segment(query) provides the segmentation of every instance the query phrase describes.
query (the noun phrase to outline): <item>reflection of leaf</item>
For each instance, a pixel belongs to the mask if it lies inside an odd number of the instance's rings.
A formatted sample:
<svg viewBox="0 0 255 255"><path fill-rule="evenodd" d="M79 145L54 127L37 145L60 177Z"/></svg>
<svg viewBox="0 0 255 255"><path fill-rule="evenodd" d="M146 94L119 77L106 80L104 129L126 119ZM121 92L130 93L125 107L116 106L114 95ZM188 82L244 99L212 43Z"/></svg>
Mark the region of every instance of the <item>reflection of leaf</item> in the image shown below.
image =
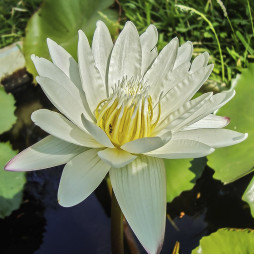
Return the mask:
<svg viewBox="0 0 255 255"><path fill-rule="evenodd" d="M231 182L249 173L253 168L254 154L253 143L254 131L253 116L254 112L253 103L253 97L254 89L253 85L254 81L254 73L253 75L254 64L250 64L248 68L244 70L236 84L236 96L227 104L223 108L219 110L218 115L225 116L229 116L231 120L228 129L232 129L239 132L248 133L248 139L241 143L230 147L217 149L214 153L208 156L208 164L215 172L213 177L227 183Z"/></svg>
<svg viewBox="0 0 255 255"><path fill-rule="evenodd" d="M86 0L45 0L39 10L30 19L26 28L26 36L24 40L24 47L23 47L28 71L35 76L37 74L30 58L31 54L34 54L41 57L49 58L49 55L46 42L46 38L51 38L66 49L73 57L77 56L78 29L81 29L85 32L89 40L91 41L95 27L96 21L100 19L104 21L113 35L116 29L109 21L110 20L117 20L117 14L114 10L106 9L113 4L113 0L92 0L94 1ZM102 12L106 16L109 20L104 19L98 12Z"/></svg>
<svg viewBox="0 0 255 255"><path fill-rule="evenodd" d="M14 98L11 94L7 94L2 86L0 86L0 134L10 129L15 122L16 122L16 118L14 114L15 108L14 103L15 105L15 101Z"/></svg>
<svg viewBox="0 0 255 255"><path fill-rule="evenodd" d="M254 217L254 176L253 178L249 184L243 195L242 199L248 203L250 207L252 216Z"/></svg>
<svg viewBox="0 0 255 255"><path fill-rule="evenodd" d="M195 254L199 253L200 254L254 254L254 231L246 229L229 229L223 228L225 229L220 229L216 232L208 236L204 237L200 240L200 245L193 250L192 253Z"/></svg>
<svg viewBox="0 0 255 255"><path fill-rule="evenodd" d="M0 143L0 218L3 218L10 215L12 211L18 209L22 201L22 191L26 180L25 177L25 173L21 172L8 172L3 169L5 164L14 156L16 155L16 152L12 150L10 144L6 143Z"/></svg>

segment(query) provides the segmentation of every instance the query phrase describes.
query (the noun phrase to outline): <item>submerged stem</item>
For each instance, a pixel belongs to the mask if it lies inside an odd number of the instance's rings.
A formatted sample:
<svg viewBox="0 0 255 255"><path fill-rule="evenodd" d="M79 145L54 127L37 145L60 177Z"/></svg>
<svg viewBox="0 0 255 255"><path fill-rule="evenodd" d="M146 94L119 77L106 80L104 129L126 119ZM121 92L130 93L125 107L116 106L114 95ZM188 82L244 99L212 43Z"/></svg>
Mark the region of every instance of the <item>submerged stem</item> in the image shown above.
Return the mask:
<svg viewBox="0 0 255 255"><path fill-rule="evenodd" d="M116 198L113 190L112 192L111 211L111 239L112 253L115 254L122 254L124 253L123 234L123 215Z"/></svg>

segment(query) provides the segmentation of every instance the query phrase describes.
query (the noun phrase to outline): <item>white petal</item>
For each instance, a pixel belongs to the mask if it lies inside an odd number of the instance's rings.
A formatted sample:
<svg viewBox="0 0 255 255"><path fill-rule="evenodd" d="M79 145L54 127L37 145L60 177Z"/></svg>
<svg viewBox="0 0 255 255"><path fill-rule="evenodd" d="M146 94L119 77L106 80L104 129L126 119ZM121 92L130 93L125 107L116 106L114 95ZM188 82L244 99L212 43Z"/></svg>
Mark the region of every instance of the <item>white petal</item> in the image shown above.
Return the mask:
<svg viewBox="0 0 255 255"><path fill-rule="evenodd" d="M178 130L179 126L183 126L182 123L184 123L188 120L189 122L192 117L201 107L203 105L211 98L213 94L212 92L208 92L192 100L185 103L177 110L173 112L166 118L160 121L158 125L156 127L154 131L156 134L161 130L165 128L168 130Z"/></svg>
<svg viewBox="0 0 255 255"><path fill-rule="evenodd" d="M95 124L86 119L84 115L82 115L81 118L82 118L82 122L87 131L88 131L97 142L105 146L105 147L114 148L114 145L113 145L108 137L104 131L99 127Z"/></svg>
<svg viewBox="0 0 255 255"><path fill-rule="evenodd" d="M158 39L158 33L156 28L154 25L150 25L146 30L140 37L141 44L142 48L142 64L141 71L142 75L145 73L152 63L156 57L157 55L157 51L156 46Z"/></svg>
<svg viewBox="0 0 255 255"><path fill-rule="evenodd" d="M213 114L209 114L209 115L191 125L184 128L184 130L189 130L203 128L222 128L226 126L230 123L230 119L229 117L225 117L219 116Z"/></svg>
<svg viewBox="0 0 255 255"><path fill-rule="evenodd" d="M64 87L63 87L58 83L46 77L36 77L37 82L39 83L43 90L46 95L55 107L69 119L75 123L77 125L82 128L83 126L81 120L81 114L85 112L84 108L73 94L68 90Z"/></svg>
<svg viewBox="0 0 255 255"><path fill-rule="evenodd" d="M166 142L165 142L159 137L145 137L143 138L137 139L127 143L121 146L121 150L122 149L131 153L139 154L151 151L163 146Z"/></svg>
<svg viewBox="0 0 255 255"><path fill-rule="evenodd" d="M63 71L47 59L37 57L34 55L32 55L31 58L35 66L38 73L40 77L46 77L54 81L59 84L60 87L63 88L73 95L81 106L83 106L83 100L79 89L69 78Z"/></svg>
<svg viewBox="0 0 255 255"><path fill-rule="evenodd" d="M159 54L158 56L153 63L151 67L146 73L144 77L144 81L150 86L150 93L152 97L153 102L157 102L158 98L162 91L164 85L164 81L167 77L167 74L172 71L176 57L177 53L178 45L178 40L179 39L175 38L169 42L162 50Z"/></svg>
<svg viewBox="0 0 255 255"><path fill-rule="evenodd" d="M190 73L193 73L197 71L201 68L207 65L209 59L209 55L208 52L203 52L205 53L201 54L194 59L191 66L190 71Z"/></svg>
<svg viewBox="0 0 255 255"><path fill-rule="evenodd" d="M224 147L233 145L241 142L246 139L248 135L234 131L225 129L212 129L206 128L208 129L201 129L185 131L181 131L174 134L172 138L173 140L184 139L192 140L200 142L205 144L211 147L216 148Z"/></svg>
<svg viewBox="0 0 255 255"><path fill-rule="evenodd" d="M90 135L76 126L71 122L59 113L44 109L41 109L34 112L31 116L32 121L41 128L48 133L58 138L71 143L82 146L94 148L98 148L103 147Z"/></svg>
<svg viewBox="0 0 255 255"><path fill-rule="evenodd" d="M190 74L186 77L161 98L161 102L160 100L162 110L161 119L163 119L167 117L170 113L176 110L193 97L193 96L199 89L208 78L212 71L213 67L213 65L208 65L210 66L204 67L195 73L191 74Z"/></svg>
<svg viewBox="0 0 255 255"><path fill-rule="evenodd" d="M133 161L125 167L118 169L111 168L110 173L110 177L113 189L121 209L130 226L141 243L149 253L159 253L161 249L164 237L166 213L166 183L165 168L163 160L142 156Z"/></svg>
<svg viewBox="0 0 255 255"><path fill-rule="evenodd" d="M181 139L177 140L170 140L167 144L160 148L154 151L147 153L145 155L161 158L173 159L190 158L196 158L203 157L210 154L214 151L214 149L207 145L196 141Z"/></svg>
<svg viewBox="0 0 255 255"><path fill-rule="evenodd" d="M174 69L181 65L182 64L186 62L189 62L192 56L193 48L192 42L188 41L179 47L176 59L174 66Z"/></svg>
<svg viewBox="0 0 255 255"><path fill-rule="evenodd" d="M79 72L79 68L77 63L71 55L62 47L52 40L48 38L47 37L47 42L52 61L59 68L65 73L76 86L77 88L82 89L82 87ZM40 76L44 76L46 75L42 75Z"/></svg>
<svg viewBox="0 0 255 255"><path fill-rule="evenodd" d="M125 76L127 79L134 78L139 78L141 74L142 53L139 35L136 28L132 22L127 21L124 28L120 34L113 48L112 53L110 59L108 82L109 88L113 87L118 84L118 81L121 81Z"/></svg>
<svg viewBox="0 0 255 255"><path fill-rule="evenodd" d="M64 164L71 160L75 156L86 150L86 148L75 145L64 141L50 135L33 145L21 152L6 164L5 168L6 170L13 171L30 171L44 169Z"/></svg>
<svg viewBox="0 0 255 255"><path fill-rule="evenodd" d="M166 79L164 79L160 87L162 95L161 94L161 98L163 98L165 94L180 82L186 77L188 76L188 71L190 67L190 63L187 62L179 66L175 69L168 73ZM158 110L159 109L157 106L158 101L154 102L153 101L155 107L154 108L154 112L152 122L155 122L159 113Z"/></svg>
<svg viewBox="0 0 255 255"><path fill-rule="evenodd" d="M186 62L180 65L176 68L170 72L168 73L167 78L164 82L168 85L164 87L164 92L167 92L179 82L184 79L184 77L188 76L188 71L190 67L190 63L188 62Z"/></svg>
<svg viewBox="0 0 255 255"><path fill-rule="evenodd" d="M200 108L195 111L192 111L188 118L184 119L178 127L178 129L184 128L185 126L189 126L198 121L202 119L211 113L218 109L224 105L230 100L232 99L235 94L235 92L233 89L232 91L224 92L219 93L214 95L205 102ZM177 129L177 126L174 128Z"/></svg>
<svg viewBox="0 0 255 255"><path fill-rule="evenodd" d="M81 202L87 198L98 186L104 178L110 169L110 165L107 164L99 158L97 154L98 150L96 149L90 149L80 154L67 163L63 171L60 182L58 192L58 200L59 204L65 207L73 206Z"/></svg>
<svg viewBox="0 0 255 255"><path fill-rule="evenodd" d="M104 23L105 22L103 22L99 20L96 24L96 28L93 39L92 46L92 51L95 61L95 63L101 75L102 79L105 84L107 95L109 95L108 90L108 83L107 85L108 80L106 76L108 66L109 62L109 58L113 47L113 43L108 29Z"/></svg>
<svg viewBox="0 0 255 255"><path fill-rule="evenodd" d="M128 164L138 157L123 150L115 148L107 148L107 149L99 151L98 154L99 157L107 163L111 165L112 167L116 168L120 168Z"/></svg>
<svg viewBox="0 0 255 255"><path fill-rule="evenodd" d="M87 38L83 31L79 30L78 52L78 56L79 70L83 89L85 93L88 104L92 113L93 113L97 106L99 102L106 98L106 88L103 82L100 74L98 70L95 65L95 63L89 43Z"/></svg>
<svg viewBox="0 0 255 255"><path fill-rule="evenodd" d="M188 71L190 67L190 63L187 62L179 66L175 69L168 73L166 79L164 79L160 87L162 95L161 98L175 86L185 78L183 77L187 77L188 75ZM155 107L154 108L154 112L152 122L155 122L159 113L158 110L159 109L157 106L158 101L154 102L153 101Z"/></svg>
<svg viewBox="0 0 255 255"><path fill-rule="evenodd" d="M49 50L53 63L64 72L65 75L70 79L72 83L68 82L60 81L56 75L55 74L55 68L50 65L48 67L50 70L47 69L44 74L41 74L41 76L47 77L58 82L59 84L60 82L62 86L66 86L73 87L74 84L77 87L79 96L77 95L81 100L83 103L85 110L85 116L90 119L94 120L94 117L89 108L82 86L80 78L79 67L77 63L71 55L62 47L52 40L48 38L47 41ZM48 73L52 73L51 77Z"/></svg>

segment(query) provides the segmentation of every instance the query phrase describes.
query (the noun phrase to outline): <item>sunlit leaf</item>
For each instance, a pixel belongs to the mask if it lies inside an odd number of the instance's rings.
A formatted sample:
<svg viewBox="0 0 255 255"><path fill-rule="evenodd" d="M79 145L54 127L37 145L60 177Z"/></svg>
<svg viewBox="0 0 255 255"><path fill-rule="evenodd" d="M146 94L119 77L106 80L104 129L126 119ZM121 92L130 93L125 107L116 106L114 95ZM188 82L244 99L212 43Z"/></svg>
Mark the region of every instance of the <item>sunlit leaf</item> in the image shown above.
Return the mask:
<svg viewBox="0 0 255 255"><path fill-rule="evenodd" d="M117 12L108 8L113 4L114 0L92 0L94 1L86 0L45 0L39 10L30 19L26 28L26 35L24 41L24 52L27 68L29 72L36 76L36 71L30 58L31 54L34 54L41 57L49 58L49 55L46 42L46 38L50 38L65 48L73 57L77 58L78 29L81 29L85 32L91 42L95 27L96 21L100 19L106 23L112 34L116 33L116 26L114 26L117 18Z"/></svg>
<svg viewBox="0 0 255 255"><path fill-rule="evenodd" d="M254 100L254 64L250 64L248 68L243 71L241 76L237 81L235 89L236 89L236 95L231 101L218 111L218 115L230 117L231 121L227 129L232 129L239 132L248 133L248 139L241 143L233 146L218 149L212 154L208 156L208 164L215 172L213 177L227 183L231 182L243 176L252 171L253 168L254 154L253 142L254 138L254 124L253 122L254 108L253 104Z"/></svg>
<svg viewBox="0 0 255 255"><path fill-rule="evenodd" d="M22 201L22 192L25 182L26 182L25 173L21 172L8 172L4 170L5 164L13 157L18 153L13 151L9 143L0 143L0 219L10 215L12 211L18 209Z"/></svg>
<svg viewBox="0 0 255 255"><path fill-rule="evenodd" d="M252 216L254 217L254 176L253 178L249 184L243 195L242 199L248 203L250 207Z"/></svg>
<svg viewBox="0 0 255 255"><path fill-rule="evenodd" d="M199 246L195 248L192 252L194 254L254 254L254 231L249 229L229 229L223 228L225 229L220 229L216 232L208 236L203 237L200 241Z"/></svg>
<svg viewBox="0 0 255 255"><path fill-rule="evenodd" d="M194 185L195 184L190 182L195 176L196 175L189 170L191 166L190 159L176 159L172 160L166 159L168 160L165 160L166 171L167 185L167 202L171 202L174 198L180 195L183 191L192 189Z"/></svg>
<svg viewBox="0 0 255 255"><path fill-rule="evenodd" d="M14 97L10 94L7 94L2 86L0 86L0 134L10 129L12 126L16 121L16 116L14 115L15 107L15 101Z"/></svg>
<svg viewBox="0 0 255 255"><path fill-rule="evenodd" d="M168 159L165 159L167 188L167 202L171 202L174 198L178 196L184 191L186 191L192 189L195 184L197 179L200 178L205 168L206 164L206 158L197 158L192 160L190 159L176 159L172 160Z"/></svg>

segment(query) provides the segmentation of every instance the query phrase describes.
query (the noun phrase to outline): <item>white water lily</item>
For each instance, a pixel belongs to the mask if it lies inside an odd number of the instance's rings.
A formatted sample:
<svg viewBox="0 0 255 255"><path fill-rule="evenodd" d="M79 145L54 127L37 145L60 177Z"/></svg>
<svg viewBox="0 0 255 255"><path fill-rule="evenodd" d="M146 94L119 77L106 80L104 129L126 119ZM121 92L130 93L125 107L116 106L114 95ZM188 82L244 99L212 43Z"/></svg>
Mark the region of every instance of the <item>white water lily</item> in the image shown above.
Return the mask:
<svg viewBox="0 0 255 255"><path fill-rule="evenodd" d="M44 109L35 111L31 116L34 123L50 134L50 135L20 153L7 164L5 169L12 171L26 171L37 170L65 164L58 191L58 198L60 205L68 207L80 203L92 193L109 172L113 189L121 209L129 224L139 240L148 252L155 253L161 250L164 236L166 215L166 187L165 168L163 158L171 159L203 157L213 152L215 148L236 144L246 139L247 135L223 128L229 123L229 119L211 114L230 100L234 95L234 91L224 92L214 95L210 92L193 99L194 95L208 78L214 65L207 65L210 54L206 52L196 57L191 65L192 43L188 42L179 47L177 37L170 41L158 55L156 46L158 37L156 28L151 24L140 37L136 28L131 22L127 22L114 45L109 32L103 21L98 21L91 48L85 35L80 29L78 47L78 63L60 46L52 40L47 40L52 62L45 59L31 56L39 75L36 79L51 102L62 114Z"/></svg>

